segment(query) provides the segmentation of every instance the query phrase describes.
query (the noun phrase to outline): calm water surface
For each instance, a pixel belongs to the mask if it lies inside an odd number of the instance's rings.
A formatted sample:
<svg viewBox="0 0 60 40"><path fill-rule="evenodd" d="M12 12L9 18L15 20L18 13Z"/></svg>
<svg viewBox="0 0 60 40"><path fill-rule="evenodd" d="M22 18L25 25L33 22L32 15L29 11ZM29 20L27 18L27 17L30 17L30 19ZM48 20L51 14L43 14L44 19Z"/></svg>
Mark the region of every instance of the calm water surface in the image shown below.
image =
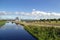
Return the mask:
<svg viewBox="0 0 60 40"><path fill-rule="evenodd" d="M0 28L0 40L37 40L32 36L23 28L23 26L19 25L17 25L14 23L9 22L7 23Z"/></svg>

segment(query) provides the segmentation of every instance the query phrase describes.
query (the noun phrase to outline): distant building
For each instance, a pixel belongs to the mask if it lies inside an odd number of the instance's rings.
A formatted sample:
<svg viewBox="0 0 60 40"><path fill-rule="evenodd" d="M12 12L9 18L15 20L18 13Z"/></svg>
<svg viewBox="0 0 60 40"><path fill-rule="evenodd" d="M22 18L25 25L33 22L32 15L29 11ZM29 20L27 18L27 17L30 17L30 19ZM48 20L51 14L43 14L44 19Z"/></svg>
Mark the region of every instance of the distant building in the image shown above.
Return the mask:
<svg viewBox="0 0 60 40"><path fill-rule="evenodd" d="M20 19L17 17L16 16L15 23L18 24L20 23L21 19Z"/></svg>
<svg viewBox="0 0 60 40"><path fill-rule="evenodd" d="M19 21L19 19L20 18L16 17L15 21Z"/></svg>

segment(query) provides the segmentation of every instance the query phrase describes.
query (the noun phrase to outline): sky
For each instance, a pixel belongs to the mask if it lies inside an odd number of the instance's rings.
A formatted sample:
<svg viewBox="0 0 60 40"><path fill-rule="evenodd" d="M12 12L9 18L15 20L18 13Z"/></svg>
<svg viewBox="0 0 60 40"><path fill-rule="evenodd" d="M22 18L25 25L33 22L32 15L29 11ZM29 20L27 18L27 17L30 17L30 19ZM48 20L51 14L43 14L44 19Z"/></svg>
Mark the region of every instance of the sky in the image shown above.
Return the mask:
<svg viewBox="0 0 60 40"><path fill-rule="evenodd" d="M13 19L17 17L19 17L21 19L47 19L50 18L48 19L55 18L60 18L60 0L0 0L0 19Z"/></svg>

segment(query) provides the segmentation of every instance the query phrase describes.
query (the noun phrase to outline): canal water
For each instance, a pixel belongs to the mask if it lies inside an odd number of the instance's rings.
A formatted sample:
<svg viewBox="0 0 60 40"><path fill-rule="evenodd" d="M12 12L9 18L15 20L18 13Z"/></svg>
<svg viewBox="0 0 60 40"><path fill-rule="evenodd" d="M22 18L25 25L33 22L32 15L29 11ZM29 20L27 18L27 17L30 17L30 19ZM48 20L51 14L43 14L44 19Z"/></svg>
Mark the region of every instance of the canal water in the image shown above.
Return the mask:
<svg viewBox="0 0 60 40"><path fill-rule="evenodd" d="M1 27L0 28L0 40L37 40L32 36L25 30L23 26L19 25L16 24L11 22L7 22L6 24Z"/></svg>

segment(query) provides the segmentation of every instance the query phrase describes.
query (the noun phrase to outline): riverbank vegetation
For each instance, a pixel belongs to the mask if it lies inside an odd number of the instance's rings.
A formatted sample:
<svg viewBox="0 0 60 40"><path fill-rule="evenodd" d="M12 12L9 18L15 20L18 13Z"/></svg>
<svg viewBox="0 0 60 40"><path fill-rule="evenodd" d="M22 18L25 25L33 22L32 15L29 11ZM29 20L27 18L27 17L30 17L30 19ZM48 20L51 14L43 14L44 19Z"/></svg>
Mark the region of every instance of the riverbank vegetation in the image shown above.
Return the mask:
<svg viewBox="0 0 60 40"><path fill-rule="evenodd" d="M24 27L26 28L25 29L29 32L39 40L60 40L60 30L59 32L60 28L48 27L37 26L33 26L29 25Z"/></svg>
<svg viewBox="0 0 60 40"><path fill-rule="evenodd" d="M0 27L5 24L6 21L4 20L0 20Z"/></svg>
<svg viewBox="0 0 60 40"><path fill-rule="evenodd" d="M36 40L60 40L60 20L56 21L55 18L52 22L52 20L47 21L45 20L43 21L41 20L42 21L38 20L31 21L33 20L27 21L26 20L21 22L19 23L24 26L25 30L26 30L35 37L38 39Z"/></svg>
<svg viewBox="0 0 60 40"><path fill-rule="evenodd" d="M54 26L50 27L42 26L32 25L28 25L24 24L26 25L22 24L20 25L23 25L26 30L34 36L39 40L60 40L60 28L56 27L52 27Z"/></svg>

